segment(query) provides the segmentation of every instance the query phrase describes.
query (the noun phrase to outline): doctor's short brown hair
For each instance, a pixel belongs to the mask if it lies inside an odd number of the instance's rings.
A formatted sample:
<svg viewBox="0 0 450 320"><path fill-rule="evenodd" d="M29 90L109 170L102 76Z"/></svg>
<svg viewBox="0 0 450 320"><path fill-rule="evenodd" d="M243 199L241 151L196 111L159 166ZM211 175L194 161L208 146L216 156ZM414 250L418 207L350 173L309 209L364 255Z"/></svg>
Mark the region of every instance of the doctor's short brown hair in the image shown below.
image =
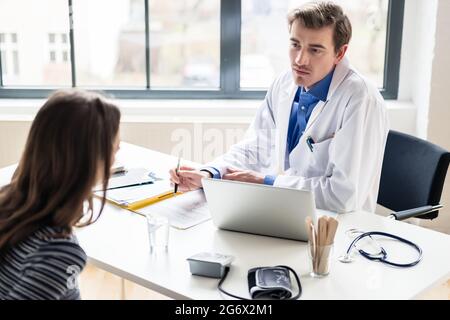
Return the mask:
<svg viewBox="0 0 450 320"><path fill-rule="evenodd" d="M296 20L302 23L304 27L311 29L319 29L325 27L332 26L334 27L333 38L335 48L335 52L338 52L341 47L349 43L352 35L352 27L349 19L340 6L332 2L309 2L298 8L294 9L289 12L287 17L288 21L289 30L291 30L292 25Z"/></svg>

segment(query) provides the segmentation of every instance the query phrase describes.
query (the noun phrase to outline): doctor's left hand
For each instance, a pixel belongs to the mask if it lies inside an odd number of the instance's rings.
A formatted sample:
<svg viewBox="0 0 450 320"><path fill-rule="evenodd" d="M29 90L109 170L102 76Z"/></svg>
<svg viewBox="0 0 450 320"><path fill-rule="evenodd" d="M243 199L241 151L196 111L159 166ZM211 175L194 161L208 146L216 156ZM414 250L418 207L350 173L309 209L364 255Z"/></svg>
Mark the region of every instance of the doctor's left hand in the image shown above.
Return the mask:
<svg viewBox="0 0 450 320"><path fill-rule="evenodd" d="M264 182L264 175L260 173L254 171L248 170L243 170L229 167L228 169L227 167L227 173L222 176L222 179L238 181L245 182L263 184Z"/></svg>

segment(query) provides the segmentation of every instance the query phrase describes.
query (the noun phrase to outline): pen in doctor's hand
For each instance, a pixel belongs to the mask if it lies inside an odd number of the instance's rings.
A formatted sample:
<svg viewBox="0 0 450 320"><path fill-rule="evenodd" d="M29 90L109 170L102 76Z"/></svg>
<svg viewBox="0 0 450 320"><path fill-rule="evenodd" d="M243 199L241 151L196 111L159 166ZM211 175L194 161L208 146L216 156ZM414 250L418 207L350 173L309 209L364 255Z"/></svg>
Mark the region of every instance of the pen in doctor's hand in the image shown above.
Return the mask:
<svg viewBox="0 0 450 320"><path fill-rule="evenodd" d="M178 173L180 166L181 157L178 157L178 161L177 166L175 172L178 176ZM176 194L178 189L178 184L175 184L174 189L174 194Z"/></svg>

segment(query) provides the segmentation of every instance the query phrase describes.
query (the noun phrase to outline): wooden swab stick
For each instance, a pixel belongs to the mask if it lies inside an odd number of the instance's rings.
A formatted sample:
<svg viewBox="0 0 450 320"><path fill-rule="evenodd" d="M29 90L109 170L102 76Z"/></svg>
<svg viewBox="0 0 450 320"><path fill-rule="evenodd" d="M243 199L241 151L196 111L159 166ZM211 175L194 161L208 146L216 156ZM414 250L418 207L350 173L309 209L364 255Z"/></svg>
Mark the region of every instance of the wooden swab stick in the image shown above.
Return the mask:
<svg viewBox="0 0 450 320"><path fill-rule="evenodd" d="M310 242L312 243L312 231L310 227L312 223L313 225L312 218L309 216L308 215L305 219L305 226L308 233L308 237Z"/></svg>
<svg viewBox="0 0 450 320"><path fill-rule="evenodd" d="M329 262L331 250L331 246L334 242L334 239L338 224L337 220L331 217L330 216L327 220L327 231L325 243L323 247L321 249L321 255L318 269L320 273L326 273L329 265Z"/></svg>
<svg viewBox="0 0 450 320"><path fill-rule="evenodd" d="M334 239L337 229L338 225L338 221L335 219L331 217L329 217L328 221L327 236L326 245L330 245L334 243Z"/></svg>
<svg viewBox="0 0 450 320"><path fill-rule="evenodd" d="M327 222L328 218L325 216L323 216L319 218L318 223L318 241L316 249L315 262L315 270L316 272L320 271L319 268L323 252L323 246L325 245L327 230Z"/></svg>

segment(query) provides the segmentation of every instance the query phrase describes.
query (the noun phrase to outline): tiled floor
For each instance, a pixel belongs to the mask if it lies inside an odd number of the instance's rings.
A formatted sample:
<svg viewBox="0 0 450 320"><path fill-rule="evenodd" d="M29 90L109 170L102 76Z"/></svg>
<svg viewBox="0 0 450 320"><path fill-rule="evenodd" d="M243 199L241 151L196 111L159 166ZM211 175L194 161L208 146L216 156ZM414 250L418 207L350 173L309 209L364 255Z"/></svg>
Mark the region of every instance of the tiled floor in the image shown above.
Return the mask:
<svg viewBox="0 0 450 320"><path fill-rule="evenodd" d="M107 299L117 300L122 299L121 285L122 279L119 277L97 268L91 265L88 265L80 276L79 282L81 293L83 299L96 299L100 300ZM128 281L124 279L125 289L124 295L125 299L137 300L150 299L171 299L165 296ZM421 295L419 299L433 299L450 300L450 278L447 282Z"/></svg>

